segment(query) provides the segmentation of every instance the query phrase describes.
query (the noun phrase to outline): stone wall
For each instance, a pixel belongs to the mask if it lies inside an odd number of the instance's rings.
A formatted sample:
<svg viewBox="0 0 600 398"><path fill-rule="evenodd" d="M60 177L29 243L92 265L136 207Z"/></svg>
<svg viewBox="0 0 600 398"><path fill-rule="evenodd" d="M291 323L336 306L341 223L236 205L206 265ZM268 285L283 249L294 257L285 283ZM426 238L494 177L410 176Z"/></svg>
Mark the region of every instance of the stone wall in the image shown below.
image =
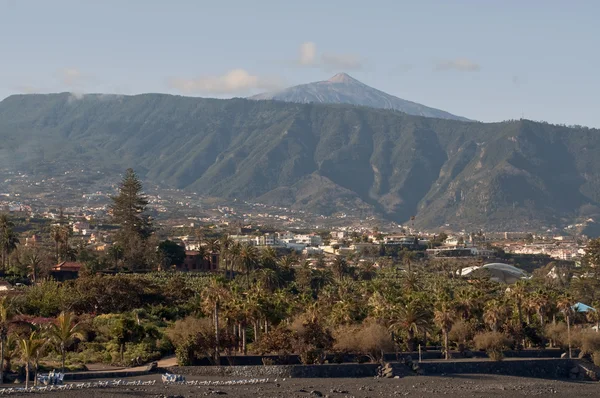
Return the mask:
<svg viewBox="0 0 600 398"><path fill-rule="evenodd" d="M380 364L324 364L322 365L284 365L254 366L205 366L173 367L165 370L178 374L197 376L227 376L249 378L273 377L298 378L347 378L375 377ZM568 378L572 368L578 365L576 361L564 359L540 359L536 360L509 360L498 362L486 360L445 361L426 362L418 363L419 367L424 375L458 374L493 374L540 378L561 379Z"/></svg>
<svg viewBox="0 0 600 398"><path fill-rule="evenodd" d="M423 362L419 364L425 375L456 374L493 374L514 376L555 379L560 378L569 378L570 370L577 364L573 361L565 359L540 359L538 360L507 360L498 362L490 361L485 361L437 362Z"/></svg>
<svg viewBox="0 0 600 398"><path fill-rule="evenodd" d="M374 377L380 364L324 364L322 365L278 365L256 366L202 366L176 367L168 368L167 371L178 374L198 376L227 376L253 378L268 377L297 378L340 378L347 377L351 378L368 377Z"/></svg>

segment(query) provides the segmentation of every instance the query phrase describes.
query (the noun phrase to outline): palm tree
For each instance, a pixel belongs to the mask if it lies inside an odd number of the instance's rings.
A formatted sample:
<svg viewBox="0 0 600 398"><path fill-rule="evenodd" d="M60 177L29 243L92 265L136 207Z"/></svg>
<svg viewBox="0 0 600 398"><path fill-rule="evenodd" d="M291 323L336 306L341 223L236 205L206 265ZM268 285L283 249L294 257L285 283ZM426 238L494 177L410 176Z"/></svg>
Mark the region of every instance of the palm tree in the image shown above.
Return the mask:
<svg viewBox="0 0 600 398"><path fill-rule="evenodd" d="M229 278L232 279L234 278L234 268L237 267L237 264L239 260L242 246L239 242L234 242L229 248L228 254L230 261L230 273Z"/></svg>
<svg viewBox="0 0 600 398"><path fill-rule="evenodd" d="M347 273L348 271L348 264L345 258L341 256L337 255L339 256L336 256L333 262L331 267L336 279L341 281Z"/></svg>
<svg viewBox="0 0 600 398"><path fill-rule="evenodd" d="M444 341L445 357L446 360L450 359L448 336L450 330L454 322L455 312L452 303L446 298L442 298L438 303L434 312L434 318L435 322L442 332Z"/></svg>
<svg viewBox="0 0 600 398"><path fill-rule="evenodd" d="M25 252L24 257L24 264L30 271L30 276L33 284L35 284L40 271L41 266L43 263L43 258L40 252L36 249L32 249Z"/></svg>
<svg viewBox="0 0 600 398"><path fill-rule="evenodd" d="M109 257L114 261L114 269L117 270L118 268L118 262L123 258L124 254L124 250L122 246L117 243L116 243L109 247L108 252Z"/></svg>
<svg viewBox="0 0 600 398"><path fill-rule="evenodd" d="M53 241L54 241L55 245L55 259L58 264L60 261L60 244L62 236L61 235L61 227L58 225L53 225L51 228L50 232L50 236Z"/></svg>
<svg viewBox="0 0 600 398"><path fill-rule="evenodd" d="M12 359L18 355L18 348L17 339L15 334L8 334L5 340L2 359L4 363L4 367L7 369L11 369L11 363Z"/></svg>
<svg viewBox="0 0 600 398"><path fill-rule="evenodd" d="M62 372L65 372L65 363L66 351L74 338L83 338L82 334L79 331L79 324L74 323L73 319L74 317L72 313L62 312L56 319L54 323L50 325L49 333L51 338L60 350L62 362Z"/></svg>
<svg viewBox="0 0 600 398"><path fill-rule="evenodd" d="M393 315L395 320L390 327L392 329L402 329L406 331L408 335L408 347L410 351L414 351L415 347L414 337L417 332L427 330L429 327L429 322L431 318L431 313L419 297L410 296L402 300L402 302L393 306L392 309Z"/></svg>
<svg viewBox="0 0 600 398"><path fill-rule="evenodd" d="M511 298L516 306L518 313L519 322L519 326L523 326L523 315L522 311L523 307L523 304L526 299L527 293L527 287L524 281L518 281L513 285L512 285L508 291L509 298Z"/></svg>
<svg viewBox="0 0 600 398"><path fill-rule="evenodd" d="M72 252L70 249L69 242L70 238L73 236L73 232L69 225L61 226L59 231L60 239L62 244L61 257L64 261L68 261L68 258Z"/></svg>
<svg viewBox="0 0 600 398"><path fill-rule="evenodd" d="M215 361L218 366L219 363L220 344L219 323L219 318L221 305L229 298L230 293L221 280L214 276L207 287L203 291L201 296L203 308L205 312L212 312L215 331Z"/></svg>
<svg viewBox="0 0 600 398"><path fill-rule="evenodd" d="M0 247L2 252L1 263L2 268L5 269L7 254L7 246L9 246L8 240L11 234L14 227L14 223L10 220L7 214L0 214Z"/></svg>
<svg viewBox="0 0 600 398"><path fill-rule="evenodd" d="M10 319L9 307L6 301L6 297L2 297L0 300L0 384L3 383L4 377L4 360L5 348L8 337L8 330Z"/></svg>
<svg viewBox="0 0 600 398"><path fill-rule="evenodd" d="M545 316L548 310L548 306L550 305L550 298L546 291L540 290L533 295L532 299L532 303L538 315L538 316L542 329L545 325Z"/></svg>
<svg viewBox="0 0 600 398"><path fill-rule="evenodd" d="M489 326L492 331L497 332L500 325L506 320L507 316L507 308L506 304L494 299L489 301L486 305L484 312L483 317L484 322Z"/></svg>
<svg viewBox="0 0 600 398"><path fill-rule="evenodd" d="M18 341L19 349L21 355L21 359L25 362L26 372L26 384L25 388L28 388L28 384L30 376L30 369L33 362L34 368L34 384L36 384L37 363L40 356L45 345L45 340L40 338L37 332L35 331L30 334L29 338L24 338Z"/></svg>
<svg viewBox="0 0 600 398"><path fill-rule="evenodd" d="M415 252L407 250L406 248L403 248L402 252L402 259L403 265L405 265L407 270L410 272L412 271L412 266L414 259L415 261L416 256Z"/></svg>
<svg viewBox="0 0 600 398"><path fill-rule="evenodd" d="M244 244L241 248L239 256L241 266L243 271L245 271L247 278L247 287L250 288L250 274L251 270L255 267L258 259L258 254L256 248L250 244Z"/></svg>
<svg viewBox="0 0 600 398"><path fill-rule="evenodd" d="M228 235L223 235L219 241L220 245L220 251L221 257L224 263L224 269L226 278L228 274L228 262L230 254L229 249L233 246L234 242Z"/></svg>
<svg viewBox="0 0 600 398"><path fill-rule="evenodd" d="M472 318L474 312L481 310L481 295L479 291L475 289L469 287L465 287L457 291L455 298L457 310L461 315L463 320L468 320Z"/></svg>
<svg viewBox="0 0 600 398"><path fill-rule="evenodd" d="M564 314L567 325L568 351L569 349L569 359L572 358L571 338L570 323L570 317L572 313L573 300L570 296L565 294L560 297L557 302L557 306L560 311Z"/></svg>

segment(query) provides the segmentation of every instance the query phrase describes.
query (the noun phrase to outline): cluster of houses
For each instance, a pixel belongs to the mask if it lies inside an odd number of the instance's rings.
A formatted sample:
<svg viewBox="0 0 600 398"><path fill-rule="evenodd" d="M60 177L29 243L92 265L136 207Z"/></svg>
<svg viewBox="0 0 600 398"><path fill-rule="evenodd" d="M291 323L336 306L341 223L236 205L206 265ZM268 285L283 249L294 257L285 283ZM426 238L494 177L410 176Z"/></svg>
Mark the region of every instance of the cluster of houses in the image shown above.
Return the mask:
<svg viewBox="0 0 600 398"><path fill-rule="evenodd" d="M547 255L552 258L559 260L578 261L585 253L585 247L576 243L575 241L569 241L557 240L553 242L535 243L528 243L516 242L503 245L503 249L508 253L520 254L543 255Z"/></svg>

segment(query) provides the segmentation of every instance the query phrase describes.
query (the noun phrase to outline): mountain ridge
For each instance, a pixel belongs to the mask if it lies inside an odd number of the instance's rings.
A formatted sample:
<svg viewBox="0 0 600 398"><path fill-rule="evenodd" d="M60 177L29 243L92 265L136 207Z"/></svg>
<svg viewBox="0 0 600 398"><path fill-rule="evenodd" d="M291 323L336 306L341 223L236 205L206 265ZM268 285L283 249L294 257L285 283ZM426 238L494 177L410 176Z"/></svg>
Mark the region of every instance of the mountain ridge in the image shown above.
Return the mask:
<svg viewBox="0 0 600 398"><path fill-rule="evenodd" d="M352 77L346 73L339 73L326 80L303 84L271 92L261 93L248 98L255 100L277 100L286 102L307 103L342 103L384 109L392 109L404 112L412 115L455 120L471 121L461 116L457 116L445 111L433 108L411 101L405 100L369 86Z"/></svg>
<svg viewBox="0 0 600 398"><path fill-rule="evenodd" d="M50 176L81 166L117 174L132 166L149 181L168 187L176 187L209 196L253 200L326 214L342 211L360 214L376 213L396 222L405 222L416 215L415 225L433 229L448 224L453 228L480 228L502 230L571 224L576 219L600 216L600 159L595 155L600 149L600 131L581 127L572 128L523 120L492 123L469 122L413 116L397 111L338 104L306 104L238 99L223 100L152 94L124 96L62 94L12 96L0 102L0 165L5 169L34 172Z"/></svg>

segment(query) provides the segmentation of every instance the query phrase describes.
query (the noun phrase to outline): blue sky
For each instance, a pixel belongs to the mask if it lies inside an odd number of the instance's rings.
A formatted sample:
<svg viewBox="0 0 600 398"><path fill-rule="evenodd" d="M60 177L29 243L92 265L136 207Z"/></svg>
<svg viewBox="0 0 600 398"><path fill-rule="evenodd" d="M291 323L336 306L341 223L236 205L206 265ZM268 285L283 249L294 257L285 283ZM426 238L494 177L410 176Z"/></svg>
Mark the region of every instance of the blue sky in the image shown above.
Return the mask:
<svg viewBox="0 0 600 398"><path fill-rule="evenodd" d="M338 72L346 72L367 84L397 96L474 119L485 121L525 118L552 122L600 127L600 25L596 21L600 13L600 1L509 0L369 1L307 0L292 2L269 0L176 0L162 1L140 0L0 0L0 99L15 93L71 91L77 93L97 92L130 94L156 92L213 97L245 96L269 89L326 79Z"/></svg>

